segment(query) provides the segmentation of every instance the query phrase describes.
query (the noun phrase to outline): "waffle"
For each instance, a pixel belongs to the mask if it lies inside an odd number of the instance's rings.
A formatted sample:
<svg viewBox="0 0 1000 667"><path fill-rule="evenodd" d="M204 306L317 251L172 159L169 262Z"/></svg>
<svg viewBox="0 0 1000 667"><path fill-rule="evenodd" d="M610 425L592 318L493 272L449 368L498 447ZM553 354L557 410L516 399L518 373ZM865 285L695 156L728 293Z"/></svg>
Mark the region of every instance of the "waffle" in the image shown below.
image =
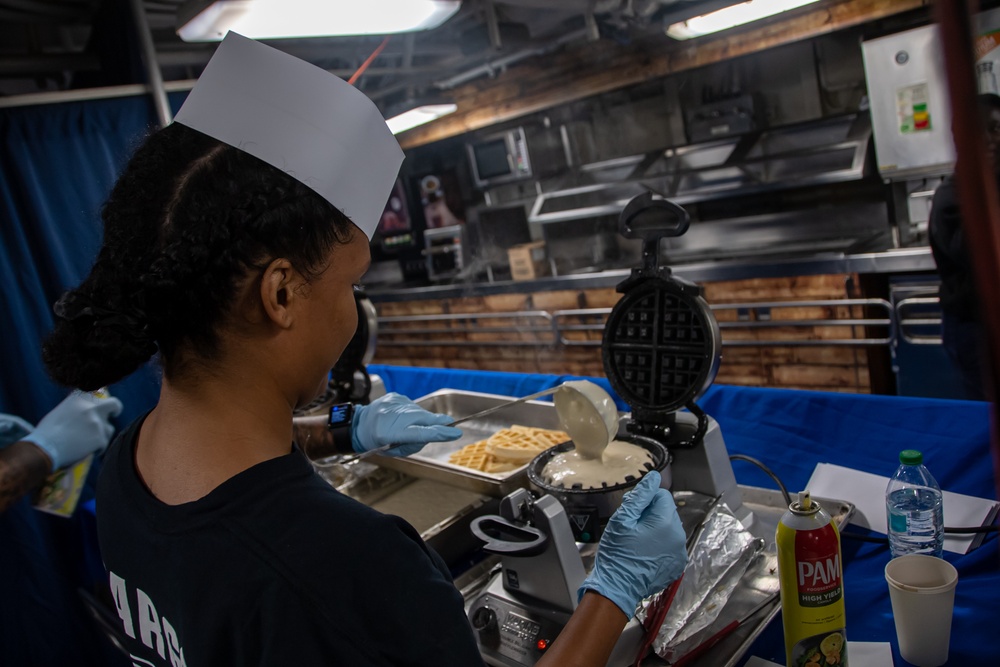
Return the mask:
<svg viewBox="0 0 1000 667"><path fill-rule="evenodd" d="M486 451L501 461L510 461L520 465L528 462L540 453L551 447L569 440L569 436L565 432L517 425L513 425L509 428L502 429L486 440Z"/></svg>
<svg viewBox="0 0 1000 667"><path fill-rule="evenodd" d="M488 473L508 472L517 468L520 464L508 461L500 461L487 451L487 440L482 440L467 445L450 455L449 462L456 465Z"/></svg>

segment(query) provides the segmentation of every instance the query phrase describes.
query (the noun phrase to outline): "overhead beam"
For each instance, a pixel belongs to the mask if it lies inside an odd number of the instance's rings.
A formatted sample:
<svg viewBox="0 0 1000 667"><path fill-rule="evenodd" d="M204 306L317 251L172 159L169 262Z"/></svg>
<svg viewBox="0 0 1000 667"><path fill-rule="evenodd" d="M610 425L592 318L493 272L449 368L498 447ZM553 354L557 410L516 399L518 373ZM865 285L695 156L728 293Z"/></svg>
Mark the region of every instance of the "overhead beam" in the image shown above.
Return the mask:
<svg viewBox="0 0 1000 667"><path fill-rule="evenodd" d="M428 144L589 97L767 49L815 37L928 6L928 0L828 0L809 10L795 12L787 19L778 18L685 42L677 42L665 37L625 46L605 40L572 46L551 57L537 58L510 69L492 80L470 83L452 90L459 111L399 135L400 146L406 149Z"/></svg>

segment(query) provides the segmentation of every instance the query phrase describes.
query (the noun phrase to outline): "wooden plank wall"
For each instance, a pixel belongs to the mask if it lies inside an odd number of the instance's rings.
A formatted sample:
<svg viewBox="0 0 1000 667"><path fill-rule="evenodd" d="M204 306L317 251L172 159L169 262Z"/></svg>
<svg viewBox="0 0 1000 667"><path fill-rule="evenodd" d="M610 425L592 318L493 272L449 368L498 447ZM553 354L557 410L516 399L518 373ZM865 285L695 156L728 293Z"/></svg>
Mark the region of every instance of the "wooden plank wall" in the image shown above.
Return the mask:
<svg viewBox="0 0 1000 667"><path fill-rule="evenodd" d="M380 318L407 316L469 316L426 322L391 322L381 326L373 363L430 367L604 376L600 346L563 345L555 339L550 323L541 315L514 318L490 317L507 313L613 307L620 295L612 288L415 301L375 303ZM726 309L715 311L723 334L723 359L716 382L727 384L869 393L871 389L868 349L858 346L830 345L806 346L781 345L781 341L818 341L865 337L863 326L822 325L755 328L726 325L761 316L750 308L748 313ZM709 304L748 304L781 301L804 301L858 298L856 278L845 274L705 283L705 297ZM862 317L859 306L777 307L769 312L772 320L824 320ZM560 323L566 341L600 341L604 315L561 318ZM731 346L726 341L778 341L764 346ZM566 324L596 325L596 330L565 331ZM422 344L389 344L408 341Z"/></svg>
<svg viewBox="0 0 1000 667"><path fill-rule="evenodd" d="M745 347L724 346L723 360L716 382L727 384L871 393L868 351L864 348L838 345L818 346L784 346L776 345ZM704 286L706 299L710 304L778 301L811 301L831 299L860 298L856 290L857 280L845 275L819 276L709 283ZM824 326L780 327L762 329L723 329L723 340L793 341L817 341L849 338L860 339L865 337L864 327ZM838 306L772 308L772 320L818 320L860 318L862 314L860 307ZM737 312L732 309L715 313L720 323L737 320Z"/></svg>

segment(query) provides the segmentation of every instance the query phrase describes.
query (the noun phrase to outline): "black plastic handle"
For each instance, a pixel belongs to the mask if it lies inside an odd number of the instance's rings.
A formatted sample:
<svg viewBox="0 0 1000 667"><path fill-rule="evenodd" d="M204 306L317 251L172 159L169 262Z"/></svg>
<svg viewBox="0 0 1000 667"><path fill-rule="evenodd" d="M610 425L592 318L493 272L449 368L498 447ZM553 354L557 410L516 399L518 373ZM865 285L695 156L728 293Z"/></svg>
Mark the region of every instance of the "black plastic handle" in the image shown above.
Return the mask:
<svg viewBox="0 0 1000 667"><path fill-rule="evenodd" d="M690 225L690 217L685 209L671 201L660 198L654 199L652 192L646 192L633 198L625 207L619 217L619 232L623 237L631 239L636 238L645 241L657 241L662 238L680 236L686 232Z"/></svg>
<svg viewBox="0 0 1000 667"><path fill-rule="evenodd" d="M487 515L476 518L471 524L471 531L476 537L484 542L484 551L500 555L521 556L532 556L540 554L545 550L548 539L547 535L536 528L530 526L517 524L497 515Z"/></svg>

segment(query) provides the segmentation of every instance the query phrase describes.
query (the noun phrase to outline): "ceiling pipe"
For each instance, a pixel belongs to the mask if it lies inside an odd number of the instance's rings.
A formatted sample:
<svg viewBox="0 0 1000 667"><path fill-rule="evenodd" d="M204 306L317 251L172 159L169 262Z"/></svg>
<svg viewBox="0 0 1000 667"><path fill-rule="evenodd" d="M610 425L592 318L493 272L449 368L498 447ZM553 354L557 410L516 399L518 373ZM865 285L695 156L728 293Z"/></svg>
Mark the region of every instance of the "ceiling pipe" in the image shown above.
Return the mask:
<svg viewBox="0 0 1000 667"><path fill-rule="evenodd" d="M141 44L142 52L142 59L146 69L150 87L160 126L164 127L172 122L172 112L170 108L165 89L162 74L157 59L154 43L142 0L130 0L134 24Z"/></svg>
<svg viewBox="0 0 1000 667"><path fill-rule="evenodd" d="M490 0L486 0L484 7L485 17L489 41L492 48L497 51L502 50L502 42L500 34L499 21L495 4Z"/></svg>
<svg viewBox="0 0 1000 667"><path fill-rule="evenodd" d="M469 69L443 80L420 82L404 82L365 92L373 101L377 102L396 93L410 89L419 90L420 86L431 87L440 90L447 90L458 86L481 76L494 76L507 67L527 58L547 53L569 42L587 38L588 32L586 28L566 34L552 42L540 43L536 46L526 48L506 56L489 61L482 65ZM437 70L447 69L465 60L459 57L433 66Z"/></svg>
<svg viewBox="0 0 1000 667"><path fill-rule="evenodd" d="M40 54L29 56L6 56L0 59L0 77L7 78L24 78L39 75L57 74L69 71L99 71L102 67L97 55L80 53L78 54Z"/></svg>
<svg viewBox="0 0 1000 667"><path fill-rule="evenodd" d="M587 39L589 34L588 29L580 29L566 34L553 41L537 46L524 49L503 57L488 61L482 65L470 69L450 77L433 83L435 87L444 90L456 87L482 76L494 76L508 67L516 63L531 57L548 53L570 42Z"/></svg>

